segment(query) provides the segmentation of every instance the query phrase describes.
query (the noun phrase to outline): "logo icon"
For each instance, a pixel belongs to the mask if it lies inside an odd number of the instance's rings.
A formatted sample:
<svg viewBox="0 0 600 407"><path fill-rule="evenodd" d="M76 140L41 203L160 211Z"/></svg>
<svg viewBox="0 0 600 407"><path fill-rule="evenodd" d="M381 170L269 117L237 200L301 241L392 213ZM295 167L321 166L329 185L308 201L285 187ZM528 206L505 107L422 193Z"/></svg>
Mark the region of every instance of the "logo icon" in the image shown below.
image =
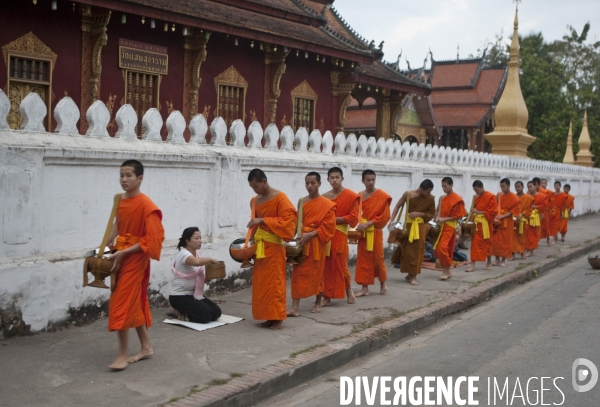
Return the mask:
<svg viewBox="0 0 600 407"><path fill-rule="evenodd" d="M572 383L574 390L581 393L590 391L597 384L598 378L598 369L590 360L583 358L578 358L573 362L572 371ZM582 384L587 381L589 381L585 384Z"/></svg>

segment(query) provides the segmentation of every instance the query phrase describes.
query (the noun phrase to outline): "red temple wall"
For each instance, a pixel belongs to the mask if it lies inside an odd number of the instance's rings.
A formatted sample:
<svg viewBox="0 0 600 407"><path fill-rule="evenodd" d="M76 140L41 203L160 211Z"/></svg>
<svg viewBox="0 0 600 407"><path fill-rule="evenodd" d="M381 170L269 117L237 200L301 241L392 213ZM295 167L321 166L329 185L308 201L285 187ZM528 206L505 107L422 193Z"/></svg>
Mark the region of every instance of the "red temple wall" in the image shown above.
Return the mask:
<svg viewBox="0 0 600 407"><path fill-rule="evenodd" d="M74 11L71 3L59 2L58 10L52 11L49 1L39 1L36 6L31 1L15 0L4 0L1 5L2 11L0 15L0 46L4 46L30 32L36 36L57 55L56 64L53 69L52 86L53 98L51 102L51 112L64 95L65 90L78 106L80 105L81 81L81 49L82 45L81 24L81 19L78 7ZM0 86L7 93L7 67L3 56L3 61L0 65ZM57 126L52 114L52 130Z"/></svg>

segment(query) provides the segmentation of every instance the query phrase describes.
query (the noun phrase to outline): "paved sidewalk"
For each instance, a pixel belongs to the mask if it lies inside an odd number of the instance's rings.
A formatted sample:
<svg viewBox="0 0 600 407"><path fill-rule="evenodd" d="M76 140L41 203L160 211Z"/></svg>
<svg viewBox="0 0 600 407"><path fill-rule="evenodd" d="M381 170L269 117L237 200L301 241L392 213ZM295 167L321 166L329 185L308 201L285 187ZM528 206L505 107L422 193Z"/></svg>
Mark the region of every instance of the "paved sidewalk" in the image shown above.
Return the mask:
<svg viewBox="0 0 600 407"><path fill-rule="evenodd" d="M116 405L143 406L159 405L171 401L173 406L211 405L228 404L221 400L242 392L244 397L236 397L227 405L250 405L261 397L299 383L315 374L324 372L387 343L432 323L446 314L464 309L500 290L528 280L568 259L600 246L600 214L572 219L567 242L550 247L543 243L535 257L509 263L506 268L495 267L490 271L464 272L465 267L454 269L452 279L447 282L439 282L440 272L424 269L419 277L419 286L411 287L397 269L388 268L388 295L378 295L378 286L373 286L370 297L358 298L353 306L340 299L320 314L310 314L312 299L301 301L301 317L288 319L280 332L258 328L251 315L251 291L247 289L213 298L221 300L223 313L246 318L241 322L201 332L162 323L166 316L166 308L153 309L154 324L149 333L155 352L153 359L134 364L121 373L109 372L106 367L114 358L117 348L116 334L107 332L105 319L83 327L70 328L57 332L0 341L0 406L31 405L60 406L112 406ZM138 346L135 334L130 332L130 349L133 354Z"/></svg>

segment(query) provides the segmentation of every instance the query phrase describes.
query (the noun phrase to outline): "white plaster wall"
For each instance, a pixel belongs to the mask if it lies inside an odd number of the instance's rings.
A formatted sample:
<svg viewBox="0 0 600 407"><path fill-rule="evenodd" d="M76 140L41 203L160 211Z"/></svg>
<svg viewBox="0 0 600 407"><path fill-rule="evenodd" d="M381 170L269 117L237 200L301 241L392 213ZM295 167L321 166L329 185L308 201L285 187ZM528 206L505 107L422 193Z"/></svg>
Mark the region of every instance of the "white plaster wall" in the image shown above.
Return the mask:
<svg viewBox="0 0 600 407"><path fill-rule="evenodd" d="M240 266L229 258L228 247L233 238L244 237L249 216L249 201L253 194L246 181L247 175L252 168L259 167L265 171L272 186L285 192L294 203L305 194L304 175L310 171L319 171L323 179L322 192L327 191L326 172L331 166L340 166L344 171L346 186L356 191L362 190L361 172L369 167L377 172L377 187L386 190L396 201L406 189L417 187L424 178L433 179L435 196L441 195L440 181L445 175L454 177L456 191L464 196L467 207L471 202L473 180L480 179L488 190L497 193L500 178L525 181L535 176L546 177L552 184L555 179L572 184L577 214L600 210L600 175L598 171L533 161L527 162L529 169L516 169L526 164L500 157L478 165L454 163L468 158L465 152L452 152L457 158L449 164L440 158L419 158L411 147L403 146L398 159L382 159L368 156L328 155L318 153L198 144L183 144L0 130L0 237L0 309L15 305L22 313L23 320L35 331L43 330L50 324L65 320L69 309L101 302L108 298L108 290L81 287L83 252L99 245L110 211L114 194L121 191L118 180L120 163L131 158L142 160L146 170L142 190L162 209L166 238L161 262L152 262L151 289L168 296L171 278L170 265L175 254L175 244L185 226L199 226L209 243L203 247L203 254L226 260L229 276L237 272Z"/></svg>

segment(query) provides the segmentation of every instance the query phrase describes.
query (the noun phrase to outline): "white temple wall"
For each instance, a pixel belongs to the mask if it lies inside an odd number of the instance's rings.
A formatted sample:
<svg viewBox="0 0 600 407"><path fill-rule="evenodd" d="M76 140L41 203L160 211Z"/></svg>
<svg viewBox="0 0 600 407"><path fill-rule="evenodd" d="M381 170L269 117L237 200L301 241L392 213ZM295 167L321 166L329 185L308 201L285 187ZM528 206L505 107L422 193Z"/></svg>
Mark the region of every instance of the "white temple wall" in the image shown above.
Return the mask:
<svg viewBox="0 0 600 407"><path fill-rule="evenodd" d="M272 186L285 192L294 204L305 194L304 175L310 171L318 171L322 177L322 193L330 189L326 179L327 169L338 165L344 170L345 186L356 191L363 189L361 174L364 169L373 169L377 174L377 186L392 195L395 203L406 189L416 187L427 177L435 183L434 196L442 194L440 183L444 176L453 176L456 191L464 197L467 206L471 205L472 182L480 178L488 191L498 192L500 178L525 181L535 176L571 183L577 215L600 210L600 170L561 164L404 144L370 143L362 137L358 140L352 135L347 138L341 133L335 138L337 154L332 154L331 132L322 137L318 130L308 137L303 128L295 135L297 151L289 151L291 128L270 130L267 146L273 145L273 136L281 137L283 149L251 148L234 141L239 147L224 145L225 136L222 119L218 118L211 125L212 142L182 142L180 125L168 142L119 138L42 133L23 130L0 130L0 211L2 224L0 246L0 315L13 317L14 325L26 325L34 332L59 325L87 307L98 307L108 299L108 290L82 287L83 253L100 244L110 211L114 194L120 192L119 165L127 159L138 159L146 166L142 189L162 210L166 237L161 260L152 262L150 289L153 296L168 297L172 277L170 270L177 240L185 226L198 226L209 243L203 246L202 254L226 260L228 276L235 276L240 269L229 257L228 248L233 239L245 236L249 213L249 202L254 193L246 181L249 170L258 167L265 171ZM263 133L258 123L253 123L248 130L252 140L260 142ZM191 133L206 134L207 123L201 123ZM13 325L3 323L0 332L12 332ZM196 125L204 119L196 117Z"/></svg>

